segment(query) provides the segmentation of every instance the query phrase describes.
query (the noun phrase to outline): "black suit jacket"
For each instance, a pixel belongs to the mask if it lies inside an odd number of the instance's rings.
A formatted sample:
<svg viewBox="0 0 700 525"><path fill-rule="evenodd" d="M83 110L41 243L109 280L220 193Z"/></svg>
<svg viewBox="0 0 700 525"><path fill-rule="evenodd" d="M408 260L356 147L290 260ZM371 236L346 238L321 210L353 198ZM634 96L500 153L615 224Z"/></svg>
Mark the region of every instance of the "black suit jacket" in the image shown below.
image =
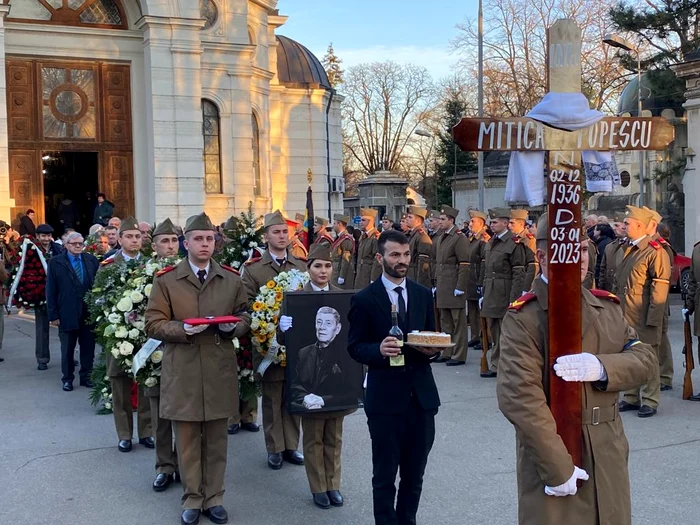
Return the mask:
<svg viewBox="0 0 700 525"><path fill-rule="evenodd" d="M381 279L377 280L353 296L348 318L350 326L349 332L348 351L355 360L369 367L365 397L365 412L369 414L400 414L408 410L412 396L416 396L422 408L427 411L437 411L440 401L430 364L431 358L404 344L405 367L391 367L388 359L380 354L380 344L388 335L391 328L391 303ZM402 329L405 333L415 330L426 331L435 331L435 325L431 291L426 287L407 279L408 307L407 318Z"/></svg>
<svg viewBox="0 0 700 525"><path fill-rule="evenodd" d="M51 258L48 264L46 290L47 296L48 314L51 321L58 319L60 322L59 331L78 330L88 317L87 306L84 302L84 296L92 287L94 279L99 267L99 263L95 257L90 254L81 253L84 274L83 283L79 280L68 257L68 253L64 252Z"/></svg>

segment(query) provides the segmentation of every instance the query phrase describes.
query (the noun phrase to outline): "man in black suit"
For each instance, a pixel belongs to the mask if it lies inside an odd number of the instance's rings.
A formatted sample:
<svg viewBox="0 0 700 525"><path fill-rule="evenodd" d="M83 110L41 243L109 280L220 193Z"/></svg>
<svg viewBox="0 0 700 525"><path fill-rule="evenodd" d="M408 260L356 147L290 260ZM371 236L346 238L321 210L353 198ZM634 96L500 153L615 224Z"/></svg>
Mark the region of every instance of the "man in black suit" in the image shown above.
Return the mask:
<svg viewBox="0 0 700 525"><path fill-rule="evenodd" d="M348 351L355 360L369 367L365 397L365 407L372 444L374 517L377 525L414 525L422 488L423 475L435 435L434 417L440 404L439 396L430 365L438 350L398 345L399 341L388 335L391 328L391 304L397 306L400 327L404 334L415 330L432 332L435 328L431 291L406 278L410 257L409 241L403 233L388 229L380 235L378 242L378 258L383 268L383 276L353 297L348 318L350 325ZM404 365L392 367L390 358L399 354L403 350ZM395 507L395 481L398 470L401 478Z"/></svg>
<svg viewBox="0 0 700 525"><path fill-rule="evenodd" d="M83 253L83 238L80 233L72 232L67 237L65 243L67 251L52 258L49 263L47 274L47 295L48 317L50 321L59 327L59 336L61 344L61 358L63 391L73 391L74 369L74 352L77 341L80 345L80 386L93 387L90 378L94 361L95 341L91 325L89 327L87 306L84 301L84 296L92 287L99 265L97 259L90 254Z"/></svg>

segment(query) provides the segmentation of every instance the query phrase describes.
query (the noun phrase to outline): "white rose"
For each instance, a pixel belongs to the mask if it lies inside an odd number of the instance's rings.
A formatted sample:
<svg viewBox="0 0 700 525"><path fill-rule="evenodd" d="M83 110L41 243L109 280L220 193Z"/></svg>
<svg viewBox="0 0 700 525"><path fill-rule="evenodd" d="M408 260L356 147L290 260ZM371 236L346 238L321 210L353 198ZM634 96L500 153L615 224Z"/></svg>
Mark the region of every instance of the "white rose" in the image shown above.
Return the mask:
<svg viewBox="0 0 700 525"><path fill-rule="evenodd" d="M110 313L108 317L108 321L113 324L114 324L118 323L121 319L121 317L119 314L112 312L114 313Z"/></svg>
<svg viewBox="0 0 700 525"><path fill-rule="evenodd" d="M150 283L146 285L144 289L144 294L149 297L152 289L152 283L151 285Z"/></svg>
<svg viewBox="0 0 700 525"><path fill-rule="evenodd" d="M114 333L115 337L122 339L125 339L129 334L128 330L123 326L119 326Z"/></svg>
<svg viewBox="0 0 700 525"><path fill-rule="evenodd" d="M161 350L157 350L152 353L150 358L152 362L157 364L161 362L163 357L163 353Z"/></svg>
<svg viewBox="0 0 700 525"><path fill-rule="evenodd" d="M239 349L240 348L240 344L238 338L234 338L232 341L235 349Z"/></svg>
<svg viewBox="0 0 700 525"><path fill-rule="evenodd" d="M157 379L153 377L150 377L145 380L145 386L148 387L152 387L156 385L157 383Z"/></svg>
<svg viewBox="0 0 700 525"><path fill-rule="evenodd" d="M108 388L107 389L106 387L102 389L102 393L104 394L108 394L109 393Z"/></svg>
<svg viewBox="0 0 700 525"><path fill-rule="evenodd" d="M259 328L260 324L259 318L255 317L252 320L251 324L251 328L252 330L256 330Z"/></svg>
<svg viewBox="0 0 700 525"><path fill-rule="evenodd" d="M241 266L241 263L238 261L234 261L233 266L236 270L237 269Z"/></svg>
<svg viewBox="0 0 700 525"><path fill-rule="evenodd" d="M250 247L253 248L254 248L258 247L258 243L253 241L253 242L250 243Z"/></svg>
<svg viewBox="0 0 700 525"><path fill-rule="evenodd" d="M122 312L127 312L132 310L133 308L133 304L132 299L128 297L123 297L117 304L117 309Z"/></svg>
<svg viewBox="0 0 700 525"><path fill-rule="evenodd" d="M275 305L276 301L276 300L275 296L271 294L267 299L266 302L267 306L273 307Z"/></svg>
<svg viewBox="0 0 700 525"><path fill-rule="evenodd" d="M128 333L129 338L131 339L135 339L139 337L140 333L139 329L133 328Z"/></svg>
<svg viewBox="0 0 700 525"><path fill-rule="evenodd" d="M119 352L120 354L125 356L132 355L134 348L133 344L132 344L127 341L125 341L120 344Z"/></svg>
<svg viewBox="0 0 700 525"><path fill-rule="evenodd" d="M112 404L108 402L104 404L104 408L108 410L111 410L112 406Z"/></svg>
<svg viewBox="0 0 700 525"><path fill-rule="evenodd" d="M130 296L131 299L134 304L140 303L142 300L143 302L144 296L138 291L133 291Z"/></svg>
<svg viewBox="0 0 700 525"><path fill-rule="evenodd" d="M114 325L109 325L105 328L104 332L104 336L107 337L108 337L114 334L116 329Z"/></svg>
<svg viewBox="0 0 700 525"><path fill-rule="evenodd" d="M142 331L145 329L145 322L143 321L137 321L133 323L133 325L137 330Z"/></svg>
<svg viewBox="0 0 700 525"><path fill-rule="evenodd" d="M118 347L114 347L111 351L111 355L112 354L114 358L118 358L120 354L119 348Z"/></svg>

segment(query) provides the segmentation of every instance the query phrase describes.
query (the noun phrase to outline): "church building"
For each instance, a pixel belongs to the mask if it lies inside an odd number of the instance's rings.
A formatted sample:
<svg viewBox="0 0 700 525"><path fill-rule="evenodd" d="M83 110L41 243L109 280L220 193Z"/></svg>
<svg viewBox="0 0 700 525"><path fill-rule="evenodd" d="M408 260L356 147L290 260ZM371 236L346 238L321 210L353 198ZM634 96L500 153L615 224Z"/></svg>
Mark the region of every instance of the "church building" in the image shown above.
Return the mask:
<svg viewBox="0 0 700 525"><path fill-rule="evenodd" d="M30 208L37 212L37 221L59 225L72 212L84 231L92 222L90 202L98 192L104 192L121 218L133 213L138 219L153 222L169 217L182 226L188 216L205 210L216 223L247 209L250 202L258 215L278 208L288 215L304 210L310 173L316 214L327 217L343 211L342 192L341 97L333 91L321 63L305 46L276 33L286 20L277 10L277 0L0 0L0 218L8 221Z"/></svg>

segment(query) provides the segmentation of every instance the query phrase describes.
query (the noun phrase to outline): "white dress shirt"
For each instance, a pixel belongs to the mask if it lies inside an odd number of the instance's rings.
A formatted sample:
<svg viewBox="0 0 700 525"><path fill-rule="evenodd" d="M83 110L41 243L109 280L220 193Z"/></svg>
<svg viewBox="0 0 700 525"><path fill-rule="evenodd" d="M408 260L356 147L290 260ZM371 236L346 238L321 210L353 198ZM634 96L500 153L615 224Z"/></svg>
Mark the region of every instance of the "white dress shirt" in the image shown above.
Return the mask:
<svg viewBox="0 0 700 525"><path fill-rule="evenodd" d="M406 308L406 311L408 311L408 297L405 278L400 284L396 284L387 279L383 273L381 279L389 297L391 303L397 306L397 312L398 310L398 293L393 290L398 286L403 287L402 294Z"/></svg>
<svg viewBox="0 0 700 525"><path fill-rule="evenodd" d="M497 235L497 236L500 240L504 240L504 238L509 232L510 231L506 228L502 233Z"/></svg>
<svg viewBox="0 0 700 525"><path fill-rule="evenodd" d="M199 279L198 273L201 269L195 265L188 259L188 262L195 276ZM210 264L209 262L205 268L204 267L205 275L205 281L208 276L210 269Z"/></svg>
<svg viewBox="0 0 700 525"><path fill-rule="evenodd" d="M635 240L631 242L632 246L636 246L648 235L645 235L641 237L640 238Z"/></svg>
<svg viewBox="0 0 700 525"><path fill-rule="evenodd" d="M330 289L329 284L326 284L325 287L321 288L316 286L313 282L310 282L311 288L312 286L313 291L317 292L322 291L330 291Z"/></svg>
<svg viewBox="0 0 700 525"><path fill-rule="evenodd" d="M125 252L121 251L120 252L123 258L126 262L137 259L139 259L141 254L140 252L134 257L132 257L128 256Z"/></svg>

